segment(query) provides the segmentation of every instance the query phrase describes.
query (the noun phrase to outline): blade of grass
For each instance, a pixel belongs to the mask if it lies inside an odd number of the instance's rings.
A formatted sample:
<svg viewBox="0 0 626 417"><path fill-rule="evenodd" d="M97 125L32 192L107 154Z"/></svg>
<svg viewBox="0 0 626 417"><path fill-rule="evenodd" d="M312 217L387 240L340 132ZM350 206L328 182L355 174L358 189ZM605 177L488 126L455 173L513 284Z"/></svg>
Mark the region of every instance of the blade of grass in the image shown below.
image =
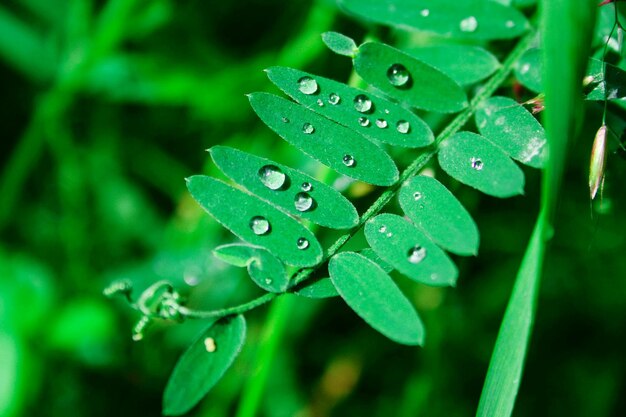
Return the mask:
<svg viewBox="0 0 626 417"><path fill-rule="evenodd" d="M537 297L546 247L552 235L552 222L565 163L568 140L576 131L576 121L582 107L581 81L587 60L596 7L594 3L586 0L545 0L541 3L542 11L543 45L546 88L544 123L549 143L550 155L542 180L542 192L540 213L520 267L512 293L499 332L478 407L477 417L509 417L512 413L519 387L535 314Z"/></svg>

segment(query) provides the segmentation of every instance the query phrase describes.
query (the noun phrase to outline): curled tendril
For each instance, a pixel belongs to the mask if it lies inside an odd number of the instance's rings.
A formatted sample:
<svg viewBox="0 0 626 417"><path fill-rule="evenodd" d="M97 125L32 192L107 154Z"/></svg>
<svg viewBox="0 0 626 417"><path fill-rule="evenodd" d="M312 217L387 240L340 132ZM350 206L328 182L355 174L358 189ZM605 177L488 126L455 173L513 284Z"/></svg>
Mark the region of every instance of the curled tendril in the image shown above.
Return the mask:
<svg viewBox="0 0 626 417"><path fill-rule="evenodd" d="M184 320L184 315L181 311L182 305L181 306L182 298L169 281L159 281L151 285L142 292L134 303L131 297L132 289L132 283L127 280L121 280L113 283L103 290L104 295L111 297L118 295L123 295L129 303L132 308L140 312L142 316L133 328L133 334L132 339L136 341L142 340L145 331L153 321L155 319L171 320L180 322Z"/></svg>

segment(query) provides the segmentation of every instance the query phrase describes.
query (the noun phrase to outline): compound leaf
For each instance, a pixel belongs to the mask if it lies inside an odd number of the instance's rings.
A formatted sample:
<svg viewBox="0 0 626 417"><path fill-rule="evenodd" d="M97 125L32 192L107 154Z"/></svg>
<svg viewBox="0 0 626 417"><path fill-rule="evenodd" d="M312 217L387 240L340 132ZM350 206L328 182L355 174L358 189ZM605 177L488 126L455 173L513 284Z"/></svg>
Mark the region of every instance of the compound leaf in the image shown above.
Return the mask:
<svg viewBox="0 0 626 417"><path fill-rule="evenodd" d="M236 266L242 267L246 266L249 274L253 281L261 288L270 292L280 293L285 291L289 285L289 280L282 262L268 251L263 248L245 244L235 243L220 246L212 251L216 256L226 262Z"/></svg>
<svg viewBox="0 0 626 417"><path fill-rule="evenodd" d="M349 177L376 185L384 186L393 184L398 178L398 171L393 161L385 151L375 144L356 132L350 129L333 122L318 114L286 99L267 93L254 93L249 96L250 102L253 108L258 115L267 125L284 139L304 152L336 171Z"/></svg>
<svg viewBox="0 0 626 417"><path fill-rule="evenodd" d="M296 101L308 108L344 126L351 128L371 140L382 142L397 146L413 148L428 146L434 141L434 136L428 125L412 112L388 100L375 95L339 82L286 67L272 67L266 71L270 80ZM315 90L303 88L314 82Z"/></svg>
<svg viewBox="0 0 626 417"><path fill-rule="evenodd" d="M520 36L530 27L523 14L512 7L508 7L491 0L466 0L460 1L438 0L341 0L340 5L350 13L365 20L402 29L408 29L433 33L447 37L481 40L510 39Z"/></svg>
<svg viewBox="0 0 626 417"><path fill-rule="evenodd" d="M177 363L169 379L165 390L163 402L163 414L174 416L185 414L200 401L223 375L238 355L243 345L246 331L246 325L243 316L239 315L235 317L223 319L215 323L210 327L186 350Z"/></svg>
<svg viewBox="0 0 626 417"><path fill-rule="evenodd" d="M351 252L344 252L334 256L329 263L329 270L332 281L341 296L352 309L372 327L393 341L408 345L422 345L424 338L424 332L423 325L413 306L383 269L374 262L361 255Z"/></svg>
<svg viewBox="0 0 626 417"><path fill-rule="evenodd" d="M448 251L461 255L477 255L479 243L479 235L477 227L471 216L451 192L436 179L426 176L416 176L403 185L399 194L399 202L405 214L417 227L431 238L435 243Z"/></svg>
<svg viewBox="0 0 626 417"><path fill-rule="evenodd" d="M420 109L444 113L453 113L463 110L468 104L465 92L456 82L439 70L399 50L385 44L374 42L368 42L360 45L358 53L354 59L354 69L365 81L392 97L407 105Z"/></svg>
<svg viewBox="0 0 626 417"><path fill-rule="evenodd" d="M292 214L329 228L344 229L355 226L358 222L358 213L352 204L335 189L299 171L266 159L232 148L224 146L216 146L210 149L212 158L218 167L231 179L256 195Z"/></svg>
<svg viewBox="0 0 626 417"><path fill-rule="evenodd" d="M524 183L524 175L520 168L498 147L479 135L469 132L460 132L442 144L438 156L439 163L445 172L459 181L492 196L503 198L509 197L523 193Z"/></svg>
<svg viewBox="0 0 626 417"><path fill-rule="evenodd" d="M458 275L457 268L447 255L420 230L412 223L397 215L385 213L377 216L366 223L365 230L365 237L372 248L382 259L390 264L397 270L415 281L434 286L454 286Z"/></svg>
<svg viewBox="0 0 626 417"><path fill-rule="evenodd" d="M513 99L505 97L492 97L483 103L477 111L475 115L477 127L483 136L504 150L506 154L522 163L535 168L543 167L547 157L547 141L544 129L531 113Z"/></svg>
<svg viewBox="0 0 626 417"><path fill-rule="evenodd" d="M500 63L495 56L483 48L467 45L436 45L438 46L413 48L405 51L409 54L439 70L451 78L460 85L469 85L481 81L488 77L500 67Z"/></svg>
<svg viewBox="0 0 626 417"><path fill-rule="evenodd" d="M187 181L187 186L194 199L210 214L220 223L240 238L254 245L263 247L287 264L298 266L314 266L322 260L322 248L313 234L296 220L266 202L211 177L198 175L190 177Z"/></svg>

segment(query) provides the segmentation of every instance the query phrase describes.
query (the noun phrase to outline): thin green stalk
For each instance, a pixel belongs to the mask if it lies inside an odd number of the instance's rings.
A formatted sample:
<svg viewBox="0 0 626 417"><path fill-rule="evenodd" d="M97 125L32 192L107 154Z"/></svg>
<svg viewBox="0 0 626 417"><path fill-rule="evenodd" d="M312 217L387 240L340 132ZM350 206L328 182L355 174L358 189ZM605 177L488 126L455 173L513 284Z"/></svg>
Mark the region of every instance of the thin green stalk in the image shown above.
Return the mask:
<svg viewBox="0 0 626 417"><path fill-rule="evenodd" d="M243 393L236 416L237 417L252 417L258 414L258 410L270 371L272 367L272 363L290 322L291 313L295 305L296 299L294 295L287 297L282 297L272 304L264 329L263 334L259 342L259 349L255 358L256 368L246 384Z"/></svg>
<svg viewBox="0 0 626 417"><path fill-rule="evenodd" d="M566 160L569 139L576 134L576 123L582 108L582 78L586 65L595 15L595 4L586 0L543 0L542 5L542 22L544 65L545 101L544 123L549 143L550 156L543 175L540 213L520 267L495 345L477 411L477 417L509 417L512 413L519 388L535 315L540 278L547 245L552 236L552 221L556 209L561 181Z"/></svg>

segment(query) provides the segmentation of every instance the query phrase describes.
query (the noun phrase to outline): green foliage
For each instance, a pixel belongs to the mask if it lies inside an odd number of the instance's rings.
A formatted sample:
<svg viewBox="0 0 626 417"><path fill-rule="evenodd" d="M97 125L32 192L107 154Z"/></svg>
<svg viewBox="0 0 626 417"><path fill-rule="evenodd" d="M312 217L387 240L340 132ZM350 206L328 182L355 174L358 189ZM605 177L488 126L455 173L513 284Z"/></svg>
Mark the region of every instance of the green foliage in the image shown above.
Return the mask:
<svg viewBox="0 0 626 417"><path fill-rule="evenodd" d="M621 336L611 331L623 324L623 261L624 195L616 191L625 171L618 138L624 127L624 61L620 2L600 7L581 2L518 0L344 1L216 3L132 0L28 0L0 5L0 58L5 124L0 181L0 370L0 416L158 415L165 382L164 412L197 417L315 415L421 416L471 415L507 295L515 279L479 405L479 415L509 417L520 391L516 414L614 415L619 409ZM594 147L591 172L599 194L590 206L586 189L590 141L601 124L607 133L605 148ZM541 195L541 211L517 275L516 271ZM542 302L535 344L529 345L537 302ZM343 11L365 23L365 30L338 16ZM288 97L264 93L268 79ZM582 331L599 343L570 343ZM528 346L534 350L519 392ZM486 197L472 188L497 197L518 196L508 201ZM373 336L359 318L386 337ZM202 149L209 149L210 160L203 165ZM323 46L353 62L331 56ZM543 273L550 277L539 294ZM173 359L187 347L177 366Z"/></svg>
<svg viewBox="0 0 626 417"><path fill-rule="evenodd" d="M438 160L443 170L456 179L485 193L497 197L504 198L523 193L524 185L524 174L520 169L506 154L503 150L481 136L470 132L460 132L443 145L438 155ZM527 138L531 142L533 137Z"/></svg>
<svg viewBox="0 0 626 417"><path fill-rule="evenodd" d="M329 270L332 281L343 299L358 315L375 329L396 342L409 345L422 345L424 338L424 331L423 326L413 307L383 269L374 262L356 253L344 252L333 257L329 264Z"/></svg>
<svg viewBox="0 0 626 417"><path fill-rule="evenodd" d="M168 415L181 415L187 412L200 401L222 376L240 352L244 342L246 330L246 325L243 316L224 319L213 324L194 341L181 357L175 367L164 393L163 406L163 414Z"/></svg>

